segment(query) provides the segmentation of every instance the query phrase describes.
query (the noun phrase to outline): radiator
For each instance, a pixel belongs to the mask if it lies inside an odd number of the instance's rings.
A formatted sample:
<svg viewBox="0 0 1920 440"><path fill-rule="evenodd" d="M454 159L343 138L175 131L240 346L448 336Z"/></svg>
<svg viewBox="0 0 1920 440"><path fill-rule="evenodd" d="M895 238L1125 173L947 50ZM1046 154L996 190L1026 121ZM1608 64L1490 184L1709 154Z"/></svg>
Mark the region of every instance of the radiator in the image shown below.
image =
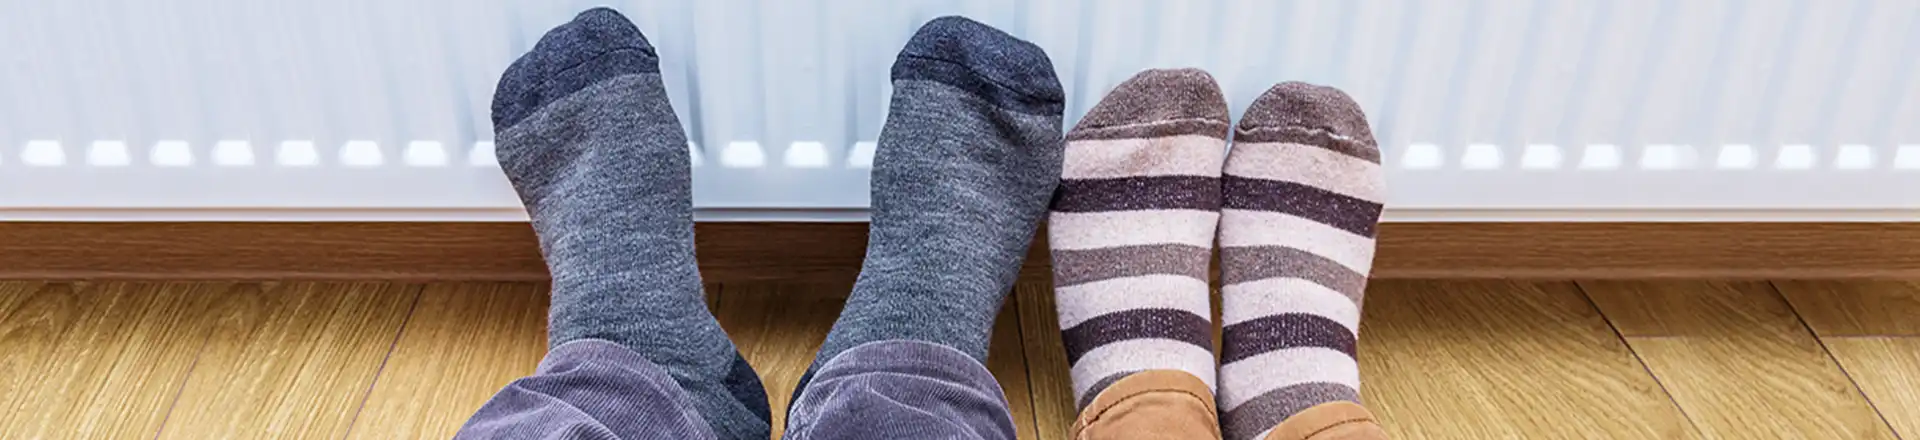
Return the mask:
<svg viewBox="0 0 1920 440"><path fill-rule="evenodd" d="M1386 158L1389 221L1504 220L1920 220L1920 2L1903 0L1377 0L1329 1L966 0L962 1L690 0L613 2L658 45L668 88L691 141L696 216L704 220L861 220L866 214L871 153L889 100L888 66L907 37L928 18L959 13L999 27L1046 48L1067 90L1069 126L1110 88L1145 67L1206 68L1220 80L1236 112L1274 82L1297 80L1338 86L1353 95L1368 113ZM413 0L246 1L0 0L0 193L0 220L509 220L526 218L493 157L488 105L498 74L546 30L597 2Z"/></svg>

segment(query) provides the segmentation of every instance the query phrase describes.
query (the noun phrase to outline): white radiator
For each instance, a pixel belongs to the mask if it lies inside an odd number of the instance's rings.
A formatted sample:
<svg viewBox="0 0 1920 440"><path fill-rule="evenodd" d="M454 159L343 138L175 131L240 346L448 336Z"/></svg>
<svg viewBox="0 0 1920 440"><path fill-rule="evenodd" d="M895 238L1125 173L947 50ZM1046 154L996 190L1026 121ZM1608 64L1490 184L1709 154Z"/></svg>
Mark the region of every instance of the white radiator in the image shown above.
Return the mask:
<svg viewBox="0 0 1920 440"><path fill-rule="evenodd" d="M867 204L867 158L885 115L888 65L909 34L928 18L962 13L1045 46L1068 90L1068 126L1115 84L1146 67L1202 66L1222 81L1236 110L1276 81L1301 80L1345 88L1367 109L1385 153L1390 187L1388 220L1920 220L1920 0L1374 0L1342 1L954 0L690 0L613 2L658 45L667 82L696 154L695 203L703 220L858 220ZM252 1L0 0L0 219L481 220L525 218L491 155L487 107L498 73L546 30L597 2L405 0Z"/></svg>

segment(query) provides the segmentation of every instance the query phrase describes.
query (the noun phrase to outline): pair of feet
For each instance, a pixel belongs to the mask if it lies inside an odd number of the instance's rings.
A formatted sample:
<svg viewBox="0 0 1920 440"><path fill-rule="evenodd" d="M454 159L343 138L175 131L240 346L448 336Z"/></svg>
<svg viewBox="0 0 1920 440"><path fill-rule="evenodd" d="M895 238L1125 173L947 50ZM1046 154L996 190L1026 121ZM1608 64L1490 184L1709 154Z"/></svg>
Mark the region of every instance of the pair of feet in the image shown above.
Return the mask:
<svg viewBox="0 0 1920 440"><path fill-rule="evenodd" d="M1339 90L1300 83L1278 84L1254 101L1234 128L1220 89L1205 71L1147 70L1115 88L1067 135L1063 179L1048 224L1060 321L1079 404L1085 407L1108 386L1142 371L1183 371L1218 391L1222 428L1227 439L1258 439L1287 418L1325 402L1358 401L1359 372L1354 359L1362 298L1371 264L1382 193L1379 153L1359 106ZM1216 370L1208 288L1214 243L1220 245L1222 348Z"/></svg>
<svg viewBox="0 0 1920 440"><path fill-rule="evenodd" d="M723 439L767 437L769 416L764 389L706 307L693 249L688 142L661 83L657 53L636 27L612 9L594 9L553 30L504 73L494 97L493 114L500 163L528 211L554 281L549 330L550 346L588 339L609 341L631 349L662 368L693 397L695 408ZM950 347L983 361L993 319L1015 278L1061 174L1063 93L1046 56L1038 47L964 18L942 18L926 24L912 39L893 65L894 98L874 159L871 232L865 265L847 303L808 374L839 353L865 343L892 340L923 341Z"/></svg>

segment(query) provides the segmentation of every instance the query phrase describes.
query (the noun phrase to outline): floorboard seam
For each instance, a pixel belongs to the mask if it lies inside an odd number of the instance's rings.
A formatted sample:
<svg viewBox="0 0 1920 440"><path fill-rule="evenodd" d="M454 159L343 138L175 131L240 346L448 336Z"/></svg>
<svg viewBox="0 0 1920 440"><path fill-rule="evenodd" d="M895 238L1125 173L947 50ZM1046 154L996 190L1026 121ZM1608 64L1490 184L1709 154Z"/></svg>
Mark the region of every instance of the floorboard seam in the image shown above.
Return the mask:
<svg viewBox="0 0 1920 440"><path fill-rule="evenodd" d="M1042 440L1064 437L1065 431L1042 419L1043 410L1043 406L1051 407L1052 402L1044 402L1039 399L1038 387L1044 386L1042 378L1050 383L1057 375L1070 372L1044 372L1045 366L1036 365L1034 352L1042 352L1052 349L1036 340L1032 341L1036 345L1030 345L1025 333L1027 317L1025 300L1032 300L1031 296L1040 294L1051 295L1051 282L1047 281L1045 289L1032 289L1044 292L1038 294L1030 293L1026 296L1021 296L1022 289L1018 283L1012 295L1015 300L1017 323L1021 328L1021 346L1028 379L1029 394L1028 399L1031 403L1031 410L1035 423L1035 436ZM1058 325L1053 323L1042 322L1037 326ZM1063 422L1069 425L1073 422L1072 418ZM1074 418L1077 412L1066 416Z"/></svg>
<svg viewBox="0 0 1920 440"><path fill-rule="evenodd" d="M1037 437L1042 426L1039 419L1038 412L1034 410L1039 404L1034 397L1034 381L1032 377L1032 363L1026 355L1027 346L1025 336L1024 322L1021 316L1018 296L1009 291L1008 299L1002 307L1003 313L1010 307L1014 321L1013 329L1015 340L1019 342L1019 350L1021 354L1021 372L1026 377L1024 381L1026 388L1024 393L1028 402L1028 416L1034 428L1034 433Z"/></svg>
<svg viewBox="0 0 1920 440"><path fill-rule="evenodd" d="M208 344L210 344L214 336L214 329L209 327L199 347L194 354L194 359L189 364L181 379L172 399L170 399L166 409L167 413L163 417L152 438L156 440L163 435L165 427L170 420L190 380L197 368L198 361L204 356ZM228 290L238 288L238 284L228 286Z"/></svg>
<svg viewBox="0 0 1920 440"><path fill-rule="evenodd" d="M1903 438L1898 431L1887 418L1885 414L1860 385L1853 375L1831 350L1827 345L1825 339L1811 327L1801 315L1801 311L1792 301L1788 301L1777 285L1772 280L1768 280L1766 284L1775 297L1780 299L1793 313L1795 320L1814 340L1822 352L1842 374L1856 393L1873 411L1884 427L1898 439Z"/></svg>
<svg viewBox="0 0 1920 440"><path fill-rule="evenodd" d="M410 303L407 313L400 324L399 329L390 342L388 350L383 357L381 362L365 389L347 427L340 438L345 439L351 437L351 433L358 423L358 417L364 413L364 407L371 396L372 391L384 375L384 369L390 361L417 310L418 306L424 295L427 285L419 284L413 289L415 297Z"/></svg>
<svg viewBox="0 0 1920 440"><path fill-rule="evenodd" d="M1630 341L1618 327L1593 300L1590 294L1584 286L1577 282L1571 282L1584 300L1595 313L1599 315L1616 337L1628 350L1635 360L1655 383L1673 406L1698 436L1702 438L1707 437L1693 417L1683 405L1679 403L1664 381L1652 369Z"/></svg>

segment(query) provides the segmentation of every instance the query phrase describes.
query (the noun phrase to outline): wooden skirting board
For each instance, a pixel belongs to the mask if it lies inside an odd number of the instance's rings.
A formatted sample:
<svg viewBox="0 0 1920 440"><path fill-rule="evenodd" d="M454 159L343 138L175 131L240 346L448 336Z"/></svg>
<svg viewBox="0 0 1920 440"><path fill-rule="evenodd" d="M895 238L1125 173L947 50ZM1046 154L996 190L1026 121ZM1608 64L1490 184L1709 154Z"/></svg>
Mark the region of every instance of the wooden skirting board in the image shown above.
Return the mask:
<svg viewBox="0 0 1920 440"><path fill-rule="evenodd" d="M532 230L527 223L341 222L0 222L0 279L264 279L539 280L547 277ZM1920 278L1920 223L1389 223L1382 226L1374 274L1378 278ZM866 243L865 223L702 223L697 228L698 250L703 277L712 282L846 280L857 274ZM1043 237L1039 237L1022 276L1032 280L1049 276Z"/></svg>

